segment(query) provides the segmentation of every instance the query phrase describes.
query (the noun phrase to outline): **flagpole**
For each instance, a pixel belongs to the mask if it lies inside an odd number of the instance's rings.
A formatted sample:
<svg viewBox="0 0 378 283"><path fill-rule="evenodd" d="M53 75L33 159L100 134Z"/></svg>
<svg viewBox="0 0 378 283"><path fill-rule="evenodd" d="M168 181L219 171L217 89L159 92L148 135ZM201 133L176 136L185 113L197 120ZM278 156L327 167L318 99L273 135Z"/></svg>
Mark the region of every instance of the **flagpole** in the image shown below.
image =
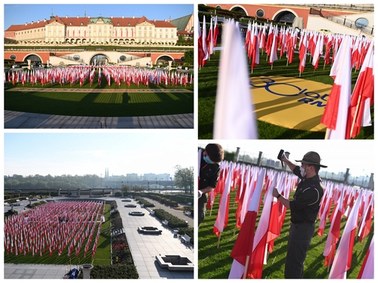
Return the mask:
<svg viewBox="0 0 378 283"><path fill-rule="evenodd" d="M243 279L246 279L248 271L249 261L250 261L250 257L248 254L246 257L245 267L243 275Z"/></svg>
<svg viewBox="0 0 378 283"><path fill-rule="evenodd" d="M354 117L353 118L353 119L350 131L350 136L352 135L353 129L357 119L357 114L359 110L361 102L361 97L363 96L359 95L358 99L357 106Z"/></svg>
<svg viewBox="0 0 378 283"><path fill-rule="evenodd" d="M330 134L331 132L329 128L328 127L325 134L325 138L323 139L329 139Z"/></svg>
<svg viewBox="0 0 378 283"><path fill-rule="evenodd" d="M218 238L217 247L218 249L219 247L221 235L221 233L220 233Z"/></svg>

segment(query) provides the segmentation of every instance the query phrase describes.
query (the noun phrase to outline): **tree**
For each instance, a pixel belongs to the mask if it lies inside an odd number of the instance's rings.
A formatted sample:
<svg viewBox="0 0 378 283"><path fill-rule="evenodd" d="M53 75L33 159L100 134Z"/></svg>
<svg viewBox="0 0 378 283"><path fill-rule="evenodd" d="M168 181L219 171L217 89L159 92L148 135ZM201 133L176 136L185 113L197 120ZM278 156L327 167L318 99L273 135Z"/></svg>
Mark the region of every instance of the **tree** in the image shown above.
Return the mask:
<svg viewBox="0 0 378 283"><path fill-rule="evenodd" d="M177 187L181 187L184 188L186 194L188 191L191 195L193 193L194 177L194 171L193 167L187 168L181 168L180 166L176 166L176 169L174 177L175 184Z"/></svg>
<svg viewBox="0 0 378 283"><path fill-rule="evenodd" d="M184 57L184 63L189 65L192 66L194 61L194 52L193 50L189 50L185 52Z"/></svg>

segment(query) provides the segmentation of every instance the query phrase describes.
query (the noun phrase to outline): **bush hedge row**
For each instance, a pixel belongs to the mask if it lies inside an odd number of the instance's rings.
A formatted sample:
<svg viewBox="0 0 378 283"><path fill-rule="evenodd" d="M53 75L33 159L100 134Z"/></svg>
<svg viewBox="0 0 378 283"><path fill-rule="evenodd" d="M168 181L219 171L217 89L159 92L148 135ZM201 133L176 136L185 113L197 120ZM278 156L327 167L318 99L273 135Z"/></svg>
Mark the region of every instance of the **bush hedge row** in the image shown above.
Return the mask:
<svg viewBox="0 0 378 283"><path fill-rule="evenodd" d="M184 221L169 213L162 209L155 209L155 216L162 221L167 220L168 222L168 226L171 228L175 228L186 227L188 226L187 222Z"/></svg>

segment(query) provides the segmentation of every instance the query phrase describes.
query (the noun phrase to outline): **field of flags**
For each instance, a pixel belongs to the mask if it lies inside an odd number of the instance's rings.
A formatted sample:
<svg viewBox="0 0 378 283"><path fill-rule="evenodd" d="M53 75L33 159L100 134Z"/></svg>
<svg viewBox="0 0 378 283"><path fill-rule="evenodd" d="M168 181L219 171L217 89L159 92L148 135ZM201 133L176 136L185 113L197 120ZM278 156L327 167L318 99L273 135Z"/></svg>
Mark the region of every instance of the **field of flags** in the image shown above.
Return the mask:
<svg viewBox="0 0 378 283"><path fill-rule="evenodd" d="M89 256L93 259L96 253L102 225L104 212L104 202L82 201L63 201L61 202L49 202L34 209L6 218L4 224L4 243L5 257L10 256L16 256L21 257L25 256L40 257L44 256L53 257L66 257L76 259Z"/></svg>
<svg viewBox="0 0 378 283"><path fill-rule="evenodd" d="M186 72L176 70L170 71L163 69L152 69L124 66L107 66L103 67L85 66L72 66L70 67L57 67L46 69L18 70L9 69L5 75L5 82L13 85L44 86L52 86L56 85L65 86L78 86L82 87L85 85L101 87L111 86L122 87L156 86L185 87L193 84L193 74Z"/></svg>
<svg viewBox="0 0 378 283"><path fill-rule="evenodd" d="M280 252L286 254L287 239L282 239L281 231L284 223L289 221L289 216L285 207L272 196L273 188L277 188L280 194L288 198L294 189L298 181L296 176L288 172L269 169L237 163L222 161L221 166L220 178L215 190L209 195L207 207L208 211L216 216L212 229L218 241L212 245L221 251L224 245L228 253L224 258L220 257L227 252L221 253L212 259L224 263L227 258L232 258L232 264L228 265L228 278L232 279L251 278L263 278L264 267L275 264L275 242L280 241ZM309 250L307 257L310 262L316 258L327 271L327 278L347 279L347 272L351 269L352 260L356 260L356 251L354 247L361 242L371 245L365 254L358 253L364 260L356 278L373 278L374 244L372 236L373 231L372 226L374 211L374 193L368 190L343 184L327 181L323 183L324 194L316 223L316 234L314 238L323 238L322 250L316 249L315 254ZM217 262L209 262L208 258L204 259L201 254L201 246L205 244L201 242L201 226L206 225L209 232L211 226L206 223L207 214L205 218L205 223L201 224L199 234L199 275L202 269L206 270L206 264L217 265ZM228 234L227 239L221 236L231 228L238 232L237 236ZM228 222L232 217L235 227L229 227ZM218 204L218 211L213 211L214 203ZM274 268L283 268L284 262ZM231 206L235 212L230 214ZM273 278L265 273L264 277ZM231 242L231 251L228 250Z"/></svg>
<svg viewBox="0 0 378 283"><path fill-rule="evenodd" d="M220 68L218 75L218 83L235 85L240 78L240 73L244 71L246 77L253 76L254 68L264 60L272 69L275 61L285 56L288 64L292 64L294 56L298 56L299 60L298 73L300 77L305 70L306 62L311 62L315 71L323 61L323 68L327 65L331 66L330 76L334 79L334 83L330 95L326 109L320 122L328 128L325 138L330 139L347 139L356 137L360 131L361 127L372 126L372 121L370 113L374 100L374 73L373 69L374 47L373 40L369 39L362 35L356 36L337 34L295 29L290 27L280 27L268 24L249 23L244 35L240 31L240 24L231 20L224 20L223 28L220 67L223 61L230 57L241 59L234 63L234 68ZM218 17L212 17L209 24L205 23L207 17L203 16L202 24L198 21L199 28L198 47L198 65L202 68L211 57L219 40L219 21ZM234 96L234 93L230 93L218 87L217 94L217 99L226 100L220 96ZM238 132L243 135L238 129L214 138L239 138L234 136L234 132ZM359 72L357 82L352 89L352 71ZM235 104L222 111L223 113L232 112ZM241 39L235 40L235 36L226 33L240 33ZM236 77L234 69L236 68L243 68ZM249 87L247 92L238 96L250 96ZM253 127L250 121L243 128ZM241 109L246 108L241 101L239 105ZM249 138L256 138L256 134L250 134ZM236 55L239 49L240 45L242 54ZM227 81L220 81L220 77L227 78ZM228 24L237 28L226 28ZM248 109L249 114L254 109ZM234 118L230 123L236 123ZM213 122L215 129L217 121ZM227 42L230 38L234 41ZM252 129L252 133L257 131Z"/></svg>

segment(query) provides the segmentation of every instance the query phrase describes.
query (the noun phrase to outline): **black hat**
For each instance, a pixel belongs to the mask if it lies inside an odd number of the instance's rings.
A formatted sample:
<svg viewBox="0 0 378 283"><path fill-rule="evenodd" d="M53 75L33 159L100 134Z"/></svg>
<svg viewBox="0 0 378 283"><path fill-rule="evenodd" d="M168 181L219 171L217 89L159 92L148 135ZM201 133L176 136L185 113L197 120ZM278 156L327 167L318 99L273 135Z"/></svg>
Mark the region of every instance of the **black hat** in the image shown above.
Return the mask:
<svg viewBox="0 0 378 283"><path fill-rule="evenodd" d="M301 162L307 164L318 165L318 166L326 168L327 166L320 164L321 158L320 160L320 156L317 152L311 151L304 155L302 160L296 160L296 162Z"/></svg>

